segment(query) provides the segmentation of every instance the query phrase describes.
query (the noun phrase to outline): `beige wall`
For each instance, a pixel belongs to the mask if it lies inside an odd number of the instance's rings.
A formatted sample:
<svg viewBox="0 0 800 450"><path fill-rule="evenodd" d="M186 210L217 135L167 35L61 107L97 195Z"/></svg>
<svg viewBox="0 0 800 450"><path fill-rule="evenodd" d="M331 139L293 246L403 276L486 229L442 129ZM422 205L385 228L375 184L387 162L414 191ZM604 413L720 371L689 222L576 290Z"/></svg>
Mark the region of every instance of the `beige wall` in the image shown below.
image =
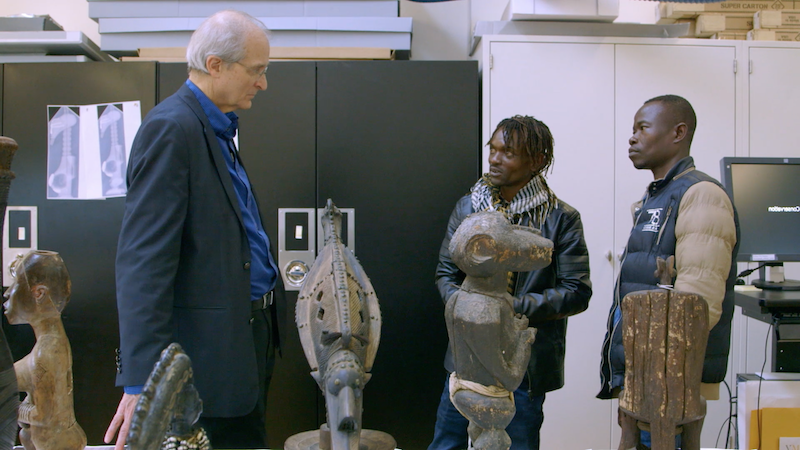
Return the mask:
<svg viewBox="0 0 800 450"><path fill-rule="evenodd" d="M458 0L436 3L419 3L406 0L400 0L400 16L413 18L412 58L422 60L455 60L470 59L468 52L471 35L475 22L485 20L499 20L508 0ZM32 14L48 14L67 31L81 31L100 46L100 39L97 23L88 18L88 2L84 0L0 0L0 16L25 13ZM620 0L620 21L642 23L650 23L654 20L653 9L657 2L634 0Z"/></svg>

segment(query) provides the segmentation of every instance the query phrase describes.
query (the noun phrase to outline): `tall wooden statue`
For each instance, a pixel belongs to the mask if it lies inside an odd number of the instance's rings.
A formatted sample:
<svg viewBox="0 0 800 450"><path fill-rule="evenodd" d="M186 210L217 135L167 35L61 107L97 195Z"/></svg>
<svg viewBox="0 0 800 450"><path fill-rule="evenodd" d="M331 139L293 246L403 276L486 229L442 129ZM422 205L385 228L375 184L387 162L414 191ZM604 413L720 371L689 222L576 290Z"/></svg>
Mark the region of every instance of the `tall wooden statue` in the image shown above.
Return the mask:
<svg viewBox="0 0 800 450"><path fill-rule="evenodd" d="M14 361L5 336L0 326L0 450L8 450L12 449L16 440L17 430L17 420L19 400L17 383L14 368ZM0 136L0 229L2 231L10 185L15 176L10 168L13 157L18 147L16 142L11 138ZM0 251L0 267L3 266L2 255Z"/></svg>
<svg viewBox="0 0 800 450"><path fill-rule="evenodd" d="M82 450L86 445L86 436L74 417L73 402L72 358L70 345L61 320L61 312L69 301L71 290L70 278L65 265L58 253L48 251L32 250L12 263L11 270L15 280L6 292L5 313L10 324L31 324L37 341L31 352L14 364L19 389L28 393L19 408L20 441L26 450Z"/></svg>
<svg viewBox="0 0 800 450"><path fill-rule="evenodd" d="M387 450L396 448L395 441L389 434L374 430L362 430L363 389L371 377L370 371L375 358L380 338L381 318L377 297L369 280L356 258L343 244L340 237L341 223L341 212L329 200L322 221L325 244L315 261L299 294L296 309L296 320L302 346L312 370L311 374L324 394L327 413L327 425L323 425L320 430L302 433L290 437L285 444L286 450L299 450L317 448L325 450Z"/></svg>
<svg viewBox="0 0 800 450"><path fill-rule="evenodd" d="M527 272L545 267L551 263L553 242L541 236L534 228L511 225L501 212L478 212L467 217L453 235L449 248L453 261L466 275L463 285L448 299L445 308L445 318L456 370L450 377L450 398L457 410L470 421L468 431L474 449L507 450L512 443L505 429L516 413L513 394L520 384L526 371L536 330L528 327L528 318L514 313L514 298L507 292L508 272Z"/></svg>

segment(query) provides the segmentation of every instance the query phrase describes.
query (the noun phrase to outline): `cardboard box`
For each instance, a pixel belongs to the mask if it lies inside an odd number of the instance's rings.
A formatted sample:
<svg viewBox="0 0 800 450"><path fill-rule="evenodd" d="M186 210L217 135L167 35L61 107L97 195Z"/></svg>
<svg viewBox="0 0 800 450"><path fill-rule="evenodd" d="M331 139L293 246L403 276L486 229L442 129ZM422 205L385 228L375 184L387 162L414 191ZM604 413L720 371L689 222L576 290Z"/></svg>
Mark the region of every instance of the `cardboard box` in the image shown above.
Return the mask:
<svg viewBox="0 0 800 450"><path fill-rule="evenodd" d="M696 18L701 13L705 11L704 4L660 2L657 11L656 24L667 24L674 23L678 19L683 19Z"/></svg>
<svg viewBox="0 0 800 450"><path fill-rule="evenodd" d="M710 37L710 39L735 40L747 40L747 31L740 31L723 31L715 34Z"/></svg>
<svg viewBox="0 0 800 450"><path fill-rule="evenodd" d="M747 36L747 40L754 40L763 41L767 40L774 41L800 42L800 29L755 29L748 32Z"/></svg>
<svg viewBox="0 0 800 450"><path fill-rule="evenodd" d="M800 437L800 408L763 408L759 410L753 410L750 422L749 445L747 448L765 450L779 450L780 439L790 437Z"/></svg>
<svg viewBox="0 0 800 450"><path fill-rule="evenodd" d="M767 29L783 27L800 28L800 11L796 10L785 10L781 11L771 10L762 10L764 11L759 11L754 14L754 29Z"/></svg>
<svg viewBox="0 0 800 450"><path fill-rule="evenodd" d="M726 30L726 18L724 14L718 13L704 13L697 16L695 26L695 37L709 37L718 32Z"/></svg>
<svg viewBox="0 0 800 450"><path fill-rule="evenodd" d="M270 60L390 60L395 58L392 49L382 48L355 47L271 47L270 54ZM186 47L153 47L149 48L139 48L137 57L123 57L125 61L144 60L154 60L164 62L186 62Z"/></svg>
<svg viewBox="0 0 800 450"><path fill-rule="evenodd" d="M743 31L746 36L746 31L754 29L754 20L753 15L746 13L733 13L731 14L725 14L725 27L724 31Z"/></svg>
<svg viewBox="0 0 800 450"><path fill-rule="evenodd" d="M718 3L710 3L704 4L704 12L719 12L723 13L742 12L754 13L763 10L775 10L794 9L795 5L795 1L771 0L734 1L729 0Z"/></svg>

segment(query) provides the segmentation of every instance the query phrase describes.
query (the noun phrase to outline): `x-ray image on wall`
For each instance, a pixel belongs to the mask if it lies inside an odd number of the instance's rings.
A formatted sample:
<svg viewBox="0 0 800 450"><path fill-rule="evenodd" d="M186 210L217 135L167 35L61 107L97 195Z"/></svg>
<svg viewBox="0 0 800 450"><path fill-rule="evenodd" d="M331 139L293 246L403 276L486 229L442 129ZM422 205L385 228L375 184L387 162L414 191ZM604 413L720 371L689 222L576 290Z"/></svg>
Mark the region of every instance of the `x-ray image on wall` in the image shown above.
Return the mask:
<svg viewBox="0 0 800 450"><path fill-rule="evenodd" d="M80 116L78 107L57 106L48 108L50 119L48 123L48 159L47 198L64 199L73 199L78 198L78 176L80 141Z"/></svg>
<svg viewBox="0 0 800 450"><path fill-rule="evenodd" d="M97 110L99 117L98 123L99 127L99 137L102 178L102 189L104 197L120 196L126 193L125 175L127 166L124 138L125 137L123 116L121 103L110 105L98 105Z"/></svg>
<svg viewBox="0 0 800 450"><path fill-rule="evenodd" d="M48 105L49 144L48 149L48 199L101 199L126 195L126 177L127 163L133 139L141 123L141 112L139 101L87 105Z"/></svg>

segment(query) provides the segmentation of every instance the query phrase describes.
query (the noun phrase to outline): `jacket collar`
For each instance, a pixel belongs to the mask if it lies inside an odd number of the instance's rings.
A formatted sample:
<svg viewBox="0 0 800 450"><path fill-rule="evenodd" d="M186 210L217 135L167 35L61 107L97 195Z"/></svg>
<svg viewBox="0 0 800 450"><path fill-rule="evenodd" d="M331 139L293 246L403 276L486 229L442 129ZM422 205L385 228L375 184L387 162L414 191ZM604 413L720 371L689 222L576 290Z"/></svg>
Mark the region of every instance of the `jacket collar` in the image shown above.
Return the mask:
<svg viewBox="0 0 800 450"><path fill-rule="evenodd" d="M672 181L695 169L693 158L691 156L687 156L676 163L667 173L664 178L651 182L648 188L648 192L652 195L665 187Z"/></svg>
<svg viewBox="0 0 800 450"><path fill-rule="evenodd" d="M206 144L214 165L227 196L230 204L234 211L240 223L244 226L243 220L235 190L216 135L207 115L204 111L194 92L193 92L185 82L175 94L189 107L198 118L202 124L205 135Z"/></svg>

